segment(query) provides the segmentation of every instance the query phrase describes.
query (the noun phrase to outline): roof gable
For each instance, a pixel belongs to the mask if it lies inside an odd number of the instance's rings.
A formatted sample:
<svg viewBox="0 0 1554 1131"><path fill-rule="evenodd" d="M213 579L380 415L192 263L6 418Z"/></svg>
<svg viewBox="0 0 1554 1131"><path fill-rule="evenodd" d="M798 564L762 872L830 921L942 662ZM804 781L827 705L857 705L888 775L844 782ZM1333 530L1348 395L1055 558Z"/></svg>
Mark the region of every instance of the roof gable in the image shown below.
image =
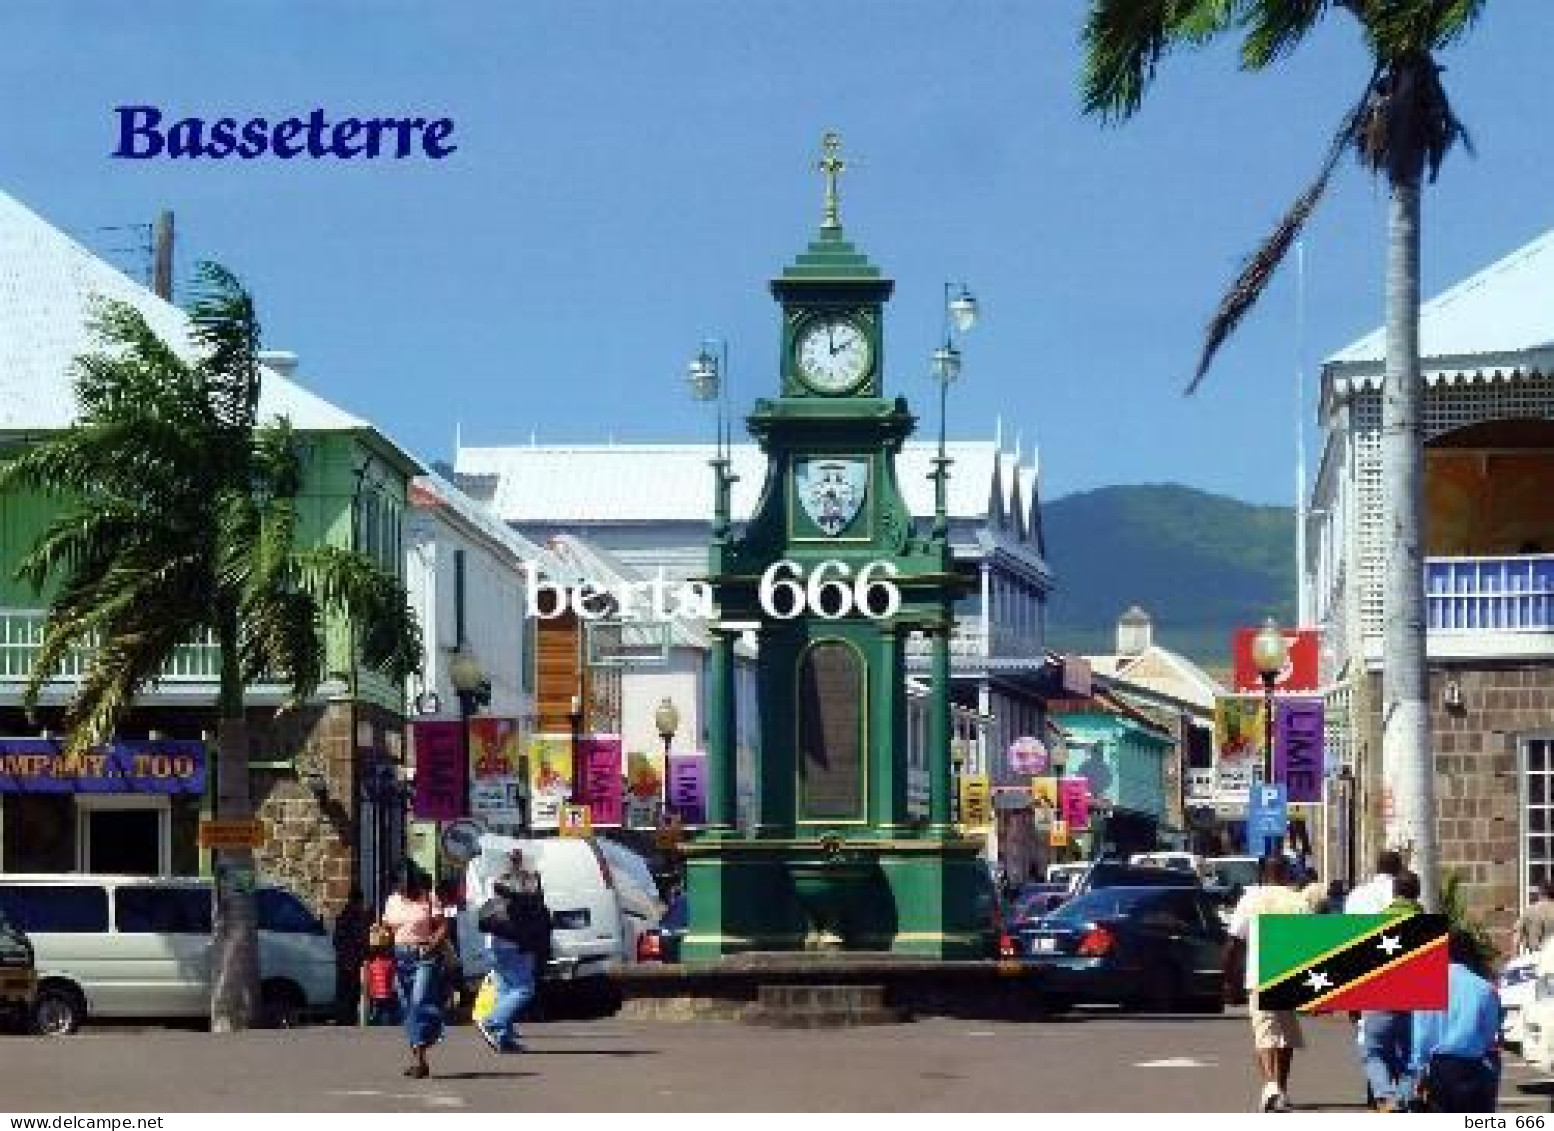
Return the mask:
<svg viewBox="0 0 1554 1131"><path fill-rule="evenodd" d="M75 421L78 410L74 389L75 358L97 347L86 329L95 298L117 299L140 310L153 330L187 357L194 354L187 314L119 272L4 192L0 192L0 431L19 432L64 429ZM264 367L260 406L261 417L287 416L296 429L308 431L354 431L371 429L370 424L333 405L268 367Z"/></svg>

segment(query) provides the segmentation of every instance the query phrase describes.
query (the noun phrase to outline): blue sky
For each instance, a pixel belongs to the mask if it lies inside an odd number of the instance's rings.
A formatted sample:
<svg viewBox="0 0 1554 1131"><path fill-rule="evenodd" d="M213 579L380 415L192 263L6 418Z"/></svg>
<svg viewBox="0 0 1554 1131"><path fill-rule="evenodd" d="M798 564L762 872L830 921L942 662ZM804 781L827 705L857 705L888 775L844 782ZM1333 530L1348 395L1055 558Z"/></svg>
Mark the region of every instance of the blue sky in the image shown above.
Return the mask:
<svg viewBox="0 0 1554 1131"><path fill-rule="evenodd" d="M654 0L205 0L141 0L132 8L105 0L8 0L0 9L0 186L90 246L107 251L135 238L103 227L147 222L164 206L177 213L180 270L211 257L237 270L258 296L270 346L298 351L303 381L430 460L449 457L458 425L467 444L710 439L712 420L684 393L683 368L705 335L730 339L733 398L742 405L776 387L777 319L765 282L801 249L820 221L819 136L830 127L844 135L843 217L849 234L898 284L887 318L887 380L937 426L926 360L939 333L943 282L964 279L979 296L985 317L964 343L965 375L950 397L951 436L991 438L995 419L1039 452L1046 498L1112 483L1176 481L1257 501L1292 500L1297 339L1294 271L1285 273L1195 397L1182 396L1203 321L1239 263L1305 182L1367 71L1357 40L1342 17L1287 66L1257 77L1238 74L1229 47L1169 60L1147 109L1126 127L1104 128L1077 112L1081 0ZM1545 77L1554 10L1547 0L1500 0L1468 43L1448 55L1446 79L1480 152L1455 155L1426 200L1425 293L1430 295L1554 225L1554 142ZM460 151L444 161L112 161L116 104L155 103L169 116L452 116ZM1306 240L1306 368L1381 322L1385 195L1357 168L1348 166Z"/></svg>

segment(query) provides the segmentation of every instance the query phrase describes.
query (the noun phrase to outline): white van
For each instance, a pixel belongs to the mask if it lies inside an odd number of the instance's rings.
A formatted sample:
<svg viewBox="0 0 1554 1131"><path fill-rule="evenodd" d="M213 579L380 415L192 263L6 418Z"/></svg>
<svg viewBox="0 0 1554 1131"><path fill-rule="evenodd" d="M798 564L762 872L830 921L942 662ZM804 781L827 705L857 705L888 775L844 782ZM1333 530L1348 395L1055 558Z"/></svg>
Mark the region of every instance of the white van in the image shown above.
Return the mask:
<svg viewBox="0 0 1554 1131"><path fill-rule="evenodd" d="M38 989L33 1021L39 1032L55 1035L74 1033L86 1018L150 1018L207 1017L210 1009L214 892L212 879L192 877L126 877L80 874L0 874L0 915L25 931L34 947ZM289 890L262 884L256 891L262 1009L267 1022L282 1026L333 1007L336 975L334 945L322 922Z"/></svg>
<svg viewBox="0 0 1554 1131"><path fill-rule="evenodd" d="M512 850L522 851L527 866L538 872L553 925L551 962L539 978L548 983L571 983L566 988L589 1002L609 1003L616 993L609 978L626 960L626 926L609 859L592 838L561 837L525 840L497 834L480 836L480 853L466 866L465 905L461 908L457 932L465 988L474 989L490 968L478 922L480 894L489 890L491 878L501 873Z"/></svg>

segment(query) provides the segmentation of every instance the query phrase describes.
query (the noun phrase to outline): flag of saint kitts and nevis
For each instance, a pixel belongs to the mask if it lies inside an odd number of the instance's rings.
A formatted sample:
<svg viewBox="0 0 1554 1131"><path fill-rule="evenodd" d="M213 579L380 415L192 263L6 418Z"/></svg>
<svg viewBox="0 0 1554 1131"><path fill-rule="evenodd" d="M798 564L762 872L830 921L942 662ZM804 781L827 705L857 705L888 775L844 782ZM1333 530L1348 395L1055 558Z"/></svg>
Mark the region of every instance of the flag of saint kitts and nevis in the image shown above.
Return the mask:
<svg viewBox="0 0 1554 1131"><path fill-rule="evenodd" d="M1445 1010L1447 1003L1448 954L1447 947L1448 921L1443 915L1292 915L1266 914L1257 916L1257 1005L1263 1010L1297 1010L1308 1013L1372 1010Z"/></svg>

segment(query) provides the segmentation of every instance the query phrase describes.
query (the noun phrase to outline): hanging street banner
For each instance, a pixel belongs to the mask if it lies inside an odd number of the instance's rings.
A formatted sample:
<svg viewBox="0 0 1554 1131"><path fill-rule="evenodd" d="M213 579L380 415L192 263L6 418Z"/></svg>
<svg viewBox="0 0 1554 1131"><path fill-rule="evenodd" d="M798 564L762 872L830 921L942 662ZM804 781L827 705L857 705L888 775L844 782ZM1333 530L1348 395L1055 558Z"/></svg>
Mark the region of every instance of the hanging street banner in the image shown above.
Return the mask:
<svg viewBox="0 0 1554 1131"><path fill-rule="evenodd" d="M1249 855L1262 856L1267 850L1270 841L1282 839L1288 834L1288 812L1285 788L1282 783L1252 785L1248 794L1246 829L1246 850Z"/></svg>
<svg viewBox="0 0 1554 1131"><path fill-rule="evenodd" d="M1090 822L1090 784L1087 778L1080 777L1064 777L1058 781L1059 810L1062 820L1070 832L1088 830Z"/></svg>
<svg viewBox="0 0 1554 1131"><path fill-rule="evenodd" d="M1263 759L1264 734L1263 713L1264 701L1262 696L1220 696L1215 699L1214 738L1216 765L1238 763L1248 759L1260 765Z"/></svg>
<svg viewBox="0 0 1554 1131"><path fill-rule="evenodd" d="M663 815L665 772L663 753L658 752L632 752L627 755L627 776L624 801L624 819L627 827L637 829L651 829L659 826Z"/></svg>
<svg viewBox="0 0 1554 1131"><path fill-rule="evenodd" d="M1053 776L1038 776L1031 779L1031 791L1034 810L1039 814L1044 813L1052 816L1056 815L1059 807L1058 788L1058 779Z"/></svg>
<svg viewBox="0 0 1554 1131"><path fill-rule="evenodd" d="M1288 803L1305 804L1321 802L1324 765L1324 717L1322 700L1313 698L1290 698L1277 702L1275 713L1274 780L1286 784Z"/></svg>
<svg viewBox="0 0 1554 1131"><path fill-rule="evenodd" d="M589 735L580 737L574 770L576 777L573 793L578 804L586 806L590 819L590 827L610 826L617 827L623 823L622 741L620 735Z"/></svg>
<svg viewBox="0 0 1554 1131"><path fill-rule="evenodd" d="M124 740L93 748L70 764L64 756L61 741L40 738L0 738L0 793L93 793L199 794L204 792L207 757L205 745L197 740Z"/></svg>
<svg viewBox="0 0 1554 1131"><path fill-rule="evenodd" d="M560 828L561 806L571 798L573 765L572 736L556 734L535 734L529 739L528 762L530 783L530 828L534 830Z"/></svg>
<svg viewBox="0 0 1554 1131"><path fill-rule="evenodd" d="M519 826L522 822L521 744L518 720L481 716L470 720L470 814L494 826Z"/></svg>
<svg viewBox="0 0 1554 1131"><path fill-rule="evenodd" d="M1315 691L1318 686L1318 634L1316 629L1283 630L1287 651L1287 658L1284 668L1274 680L1274 691L1279 692ZM1241 692L1263 692L1263 679L1252 658L1252 641L1260 630L1256 627L1241 627L1233 635L1232 646L1234 673L1234 690Z"/></svg>
<svg viewBox="0 0 1554 1131"><path fill-rule="evenodd" d="M1328 1012L1446 1010L1448 1002L1448 921L1445 915L1301 915L1269 914L1257 916L1257 998L1261 1008L1319 1013Z"/></svg>
<svg viewBox="0 0 1554 1131"><path fill-rule="evenodd" d="M959 779L960 823L967 828L977 828L990 826L992 822L992 803L989 779L986 774L964 774Z"/></svg>
<svg viewBox="0 0 1554 1131"><path fill-rule="evenodd" d="M450 821L468 816L468 779L464 748L464 723L457 720L417 720L410 723L415 763L413 815L417 820Z"/></svg>
<svg viewBox="0 0 1554 1131"><path fill-rule="evenodd" d="M707 768L705 755L700 753L670 754L667 760L667 811L686 828L706 824L707 790Z"/></svg>

